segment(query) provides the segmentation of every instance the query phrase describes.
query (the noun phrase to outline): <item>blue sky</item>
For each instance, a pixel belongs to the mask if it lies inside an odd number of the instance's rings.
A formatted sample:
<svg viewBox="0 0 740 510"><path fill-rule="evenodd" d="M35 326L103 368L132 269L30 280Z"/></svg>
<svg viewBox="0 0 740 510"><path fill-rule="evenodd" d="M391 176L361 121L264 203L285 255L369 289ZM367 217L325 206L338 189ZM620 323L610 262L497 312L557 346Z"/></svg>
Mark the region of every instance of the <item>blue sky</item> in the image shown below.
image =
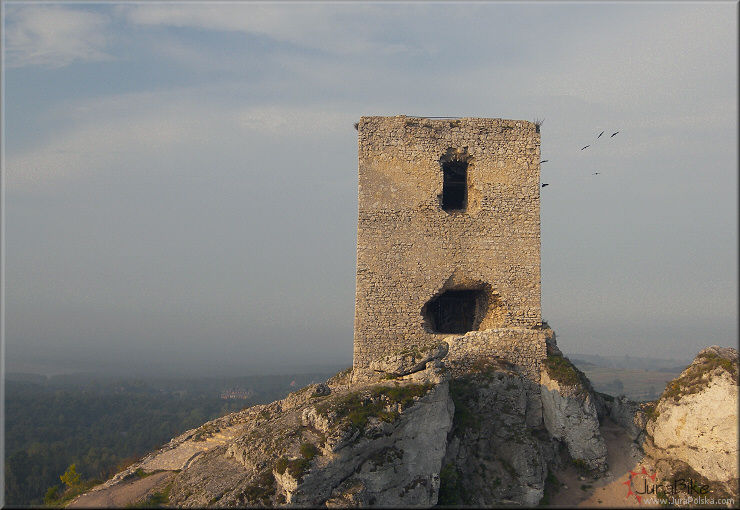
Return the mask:
<svg viewBox="0 0 740 510"><path fill-rule="evenodd" d="M541 198L543 317L554 327L565 352L691 358L705 345L734 345L737 337L738 8L736 2L669 3L337 2L153 2L63 3L3 2L3 143L6 367L104 365L154 367L163 359L178 369L269 370L300 364L351 363L357 220L357 134L352 125L363 115L471 116L545 121L542 127L542 181L549 183Z"/></svg>

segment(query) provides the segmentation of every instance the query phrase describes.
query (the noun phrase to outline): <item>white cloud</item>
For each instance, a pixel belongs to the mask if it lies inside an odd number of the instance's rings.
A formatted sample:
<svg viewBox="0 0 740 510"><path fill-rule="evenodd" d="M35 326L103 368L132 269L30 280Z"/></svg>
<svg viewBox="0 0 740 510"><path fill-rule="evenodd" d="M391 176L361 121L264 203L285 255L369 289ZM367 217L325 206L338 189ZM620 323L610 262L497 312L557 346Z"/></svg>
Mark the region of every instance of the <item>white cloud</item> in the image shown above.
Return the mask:
<svg viewBox="0 0 740 510"><path fill-rule="evenodd" d="M159 167L172 164L200 151L214 154L240 153L234 148L243 148L245 143L256 136L285 139L325 137L330 133L351 130L353 114L338 107L239 104L237 99L224 97L222 92L186 89L179 91L117 95L66 107L56 114L69 120L34 147L22 153L7 152L6 157L6 182L9 190L29 189L49 186L64 180L78 179L112 170L119 171L124 168ZM204 100L203 95L219 99Z"/></svg>
<svg viewBox="0 0 740 510"><path fill-rule="evenodd" d="M15 9L8 8L6 12L6 61L5 66L12 67L39 65L53 67L61 67L76 61L98 61L112 58L104 51L108 41L109 21L107 17L99 13L70 8L58 5L43 5L39 4Z"/></svg>
<svg viewBox="0 0 740 510"><path fill-rule="evenodd" d="M38 145L23 153L15 154L10 151L6 156L6 176L8 189L14 189L49 185L64 179L76 179L98 172L103 172L126 161L146 160L147 155L166 152L179 145L193 141L198 135L198 131L213 125L213 119L208 117L207 112L197 111L192 104L180 103L163 95L151 94L128 94L88 102L83 105L70 105L58 114L72 121L62 124L57 131L51 133Z"/></svg>
<svg viewBox="0 0 740 510"><path fill-rule="evenodd" d="M416 50L403 43L381 41L376 29L385 25L382 18L388 15L373 5L329 3L257 3L245 2L226 6L217 4L184 3L180 4L124 5L118 8L131 23L142 25L156 25L172 27L184 27L208 30L240 32L269 37L274 40L334 54L344 55L368 52L387 55ZM371 15L372 23L357 22ZM387 23L393 18L386 18Z"/></svg>

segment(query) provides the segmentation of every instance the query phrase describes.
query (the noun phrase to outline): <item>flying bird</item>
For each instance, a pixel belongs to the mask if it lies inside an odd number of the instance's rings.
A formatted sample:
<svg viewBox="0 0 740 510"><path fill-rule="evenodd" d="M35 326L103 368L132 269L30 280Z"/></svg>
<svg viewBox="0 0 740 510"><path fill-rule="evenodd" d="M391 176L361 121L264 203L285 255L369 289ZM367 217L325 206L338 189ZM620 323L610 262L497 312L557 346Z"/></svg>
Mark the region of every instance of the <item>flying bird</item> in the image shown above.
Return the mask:
<svg viewBox="0 0 740 510"><path fill-rule="evenodd" d="M589 145L584 146L581 150L583 150L591 146Z"/></svg>
<svg viewBox="0 0 740 510"><path fill-rule="evenodd" d="M601 172L596 172L591 175L599 175L600 173Z"/></svg>
<svg viewBox="0 0 740 510"><path fill-rule="evenodd" d="M542 186L543 188L549 185L549 183L542 183Z"/></svg>
<svg viewBox="0 0 740 510"><path fill-rule="evenodd" d="M597 137L597 139L601 137L604 133L604 131L602 131Z"/></svg>
<svg viewBox="0 0 740 510"><path fill-rule="evenodd" d="M618 131L614 133L610 136L610 138L615 136L615 135L619 133L619 131Z"/></svg>
<svg viewBox="0 0 740 510"><path fill-rule="evenodd" d="M541 163L545 163L549 161L550 160L542 160Z"/></svg>
<svg viewBox="0 0 740 510"><path fill-rule="evenodd" d="M359 123L357 122L355 124L354 122L354 127L357 131L358 129Z"/></svg>

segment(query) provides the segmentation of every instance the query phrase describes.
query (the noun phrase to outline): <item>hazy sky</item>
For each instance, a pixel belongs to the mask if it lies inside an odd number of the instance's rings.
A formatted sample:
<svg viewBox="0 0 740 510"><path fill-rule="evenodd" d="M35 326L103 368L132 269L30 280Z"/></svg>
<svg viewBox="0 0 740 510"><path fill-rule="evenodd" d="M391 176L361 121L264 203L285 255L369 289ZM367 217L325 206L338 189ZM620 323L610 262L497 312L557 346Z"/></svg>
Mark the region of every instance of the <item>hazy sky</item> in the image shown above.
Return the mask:
<svg viewBox="0 0 740 510"><path fill-rule="evenodd" d="M352 125L363 115L458 116L542 120L543 188L541 192L542 314L559 335L559 344L565 352L691 358L705 345L736 345L738 328L738 4L733 2L407 3L195 3L3 3L3 111L5 348L8 369L32 362L67 366L78 360L102 367L112 360L128 366L170 365L185 370L218 366L245 371L306 363L352 363L357 211L357 133Z"/></svg>

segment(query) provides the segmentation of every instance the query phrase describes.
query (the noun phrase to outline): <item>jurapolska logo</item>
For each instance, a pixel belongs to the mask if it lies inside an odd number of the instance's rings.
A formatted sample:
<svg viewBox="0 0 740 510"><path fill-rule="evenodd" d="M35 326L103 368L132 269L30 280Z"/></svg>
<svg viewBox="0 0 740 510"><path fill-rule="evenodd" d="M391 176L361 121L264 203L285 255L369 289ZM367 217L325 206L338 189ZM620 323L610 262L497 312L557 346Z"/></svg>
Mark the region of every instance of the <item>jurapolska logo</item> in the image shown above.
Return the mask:
<svg viewBox="0 0 740 510"><path fill-rule="evenodd" d="M704 497L710 492L709 485L705 484L699 484L694 480L690 478L675 478L671 480L656 480L658 473L649 474L644 466L640 472L629 471L630 475L628 480L622 483L627 486L628 491L626 497L634 496L639 503L642 503L642 499L648 497L656 500L669 497L673 499L699 498Z"/></svg>

